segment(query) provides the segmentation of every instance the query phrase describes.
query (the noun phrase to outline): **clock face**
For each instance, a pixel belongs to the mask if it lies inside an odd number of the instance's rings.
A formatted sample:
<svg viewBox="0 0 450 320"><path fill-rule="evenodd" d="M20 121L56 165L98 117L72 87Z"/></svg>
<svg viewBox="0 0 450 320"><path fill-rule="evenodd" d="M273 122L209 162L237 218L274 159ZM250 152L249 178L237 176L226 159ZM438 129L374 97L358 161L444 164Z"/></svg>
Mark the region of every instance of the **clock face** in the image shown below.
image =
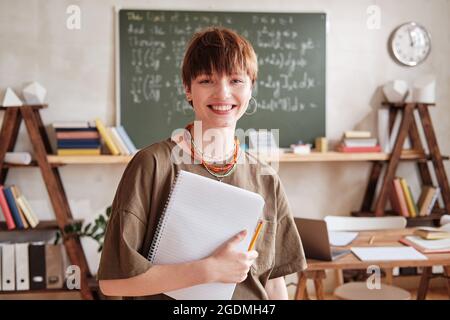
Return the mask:
<svg viewBox="0 0 450 320"><path fill-rule="evenodd" d="M391 49L396 59L402 64L410 66L415 66L425 60L431 50L431 39L429 34L424 27L414 22L409 22L398 27L394 32L391 38Z"/></svg>

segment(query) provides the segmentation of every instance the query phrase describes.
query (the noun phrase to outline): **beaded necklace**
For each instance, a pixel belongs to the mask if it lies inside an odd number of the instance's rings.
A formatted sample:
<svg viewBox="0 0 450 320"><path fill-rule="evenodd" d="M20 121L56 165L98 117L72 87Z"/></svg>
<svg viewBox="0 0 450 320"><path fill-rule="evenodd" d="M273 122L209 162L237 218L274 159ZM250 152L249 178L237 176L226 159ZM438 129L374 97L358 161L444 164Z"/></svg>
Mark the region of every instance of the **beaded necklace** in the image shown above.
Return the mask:
<svg viewBox="0 0 450 320"><path fill-rule="evenodd" d="M220 181L224 178L232 174L236 168L238 155L239 155L239 141L237 137L235 137L234 146L234 151L233 158L232 162L223 166L217 166L213 164L207 163L204 159L204 153L198 149L191 134L190 137L190 146L191 156L193 160L196 152L201 156L201 163L209 173L215 177ZM189 123L185 129L190 133L194 123Z"/></svg>

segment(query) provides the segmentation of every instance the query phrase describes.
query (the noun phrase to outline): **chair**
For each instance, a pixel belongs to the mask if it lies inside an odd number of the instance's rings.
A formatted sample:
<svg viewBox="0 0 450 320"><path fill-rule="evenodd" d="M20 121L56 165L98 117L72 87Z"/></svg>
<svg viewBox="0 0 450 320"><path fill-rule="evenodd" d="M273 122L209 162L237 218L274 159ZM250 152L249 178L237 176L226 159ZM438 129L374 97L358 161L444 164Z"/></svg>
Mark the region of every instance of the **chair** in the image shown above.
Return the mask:
<svg viewBox="0 0 450 320"><path fill-rule="evenodd" d="M407 300L411 299L411 294L404 289L392 286L392 269L385 269L386 273L386 279L389 284L381 284L381 289L368 290L366 282L352 282L340 285L334 290L334 295L340 299L349 300ZM403 217L353 217L327 216L323 219L327 222L327 227L329 231L365 231L376 230L399 229L406 228L407 220ZM341 274L337 277L342 279ZM341 272L342 270L337 270Z"/></svg>

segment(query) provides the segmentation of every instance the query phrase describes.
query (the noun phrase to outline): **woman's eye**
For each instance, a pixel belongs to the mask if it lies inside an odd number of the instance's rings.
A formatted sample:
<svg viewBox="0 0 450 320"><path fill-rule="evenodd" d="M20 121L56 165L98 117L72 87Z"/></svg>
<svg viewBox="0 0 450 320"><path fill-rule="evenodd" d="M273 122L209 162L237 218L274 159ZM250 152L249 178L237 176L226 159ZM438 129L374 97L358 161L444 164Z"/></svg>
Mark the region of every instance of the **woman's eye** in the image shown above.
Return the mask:
<svg viewBox="0 0 450 320"><path fill-rule="evenodd" d="M204 80L200 80L199 83L202 84L206 84L210 83L210 80L208 79L202 79Z"/></svg>
<svg viewBox="0 0 450 320"><path fill-rule="evenodd" d="M233 79L232 82L235 83L242 83L245 82L241 79Z"/></svg>

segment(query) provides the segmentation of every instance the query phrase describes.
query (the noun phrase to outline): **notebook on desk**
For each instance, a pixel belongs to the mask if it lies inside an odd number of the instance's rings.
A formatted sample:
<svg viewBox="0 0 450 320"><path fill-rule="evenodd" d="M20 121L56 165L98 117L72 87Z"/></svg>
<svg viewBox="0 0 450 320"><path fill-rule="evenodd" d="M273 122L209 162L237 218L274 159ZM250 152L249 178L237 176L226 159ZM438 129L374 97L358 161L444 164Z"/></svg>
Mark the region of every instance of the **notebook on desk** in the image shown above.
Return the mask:
<svg viewBox="0 0 450 320"><path fill-rule="evenodd" d="M201 259L210 255L221 245L242 230L247 229L248 233L246 238L235 247L238 251L246 251L263 210L264 200L260 195L234 186L181 170L178 174L160 220L147 258L154 264L169 264L182 263ZM176 299L190 299L227 300L231 299L236 284L210 283L168 292L164 294Z"/></svg>

